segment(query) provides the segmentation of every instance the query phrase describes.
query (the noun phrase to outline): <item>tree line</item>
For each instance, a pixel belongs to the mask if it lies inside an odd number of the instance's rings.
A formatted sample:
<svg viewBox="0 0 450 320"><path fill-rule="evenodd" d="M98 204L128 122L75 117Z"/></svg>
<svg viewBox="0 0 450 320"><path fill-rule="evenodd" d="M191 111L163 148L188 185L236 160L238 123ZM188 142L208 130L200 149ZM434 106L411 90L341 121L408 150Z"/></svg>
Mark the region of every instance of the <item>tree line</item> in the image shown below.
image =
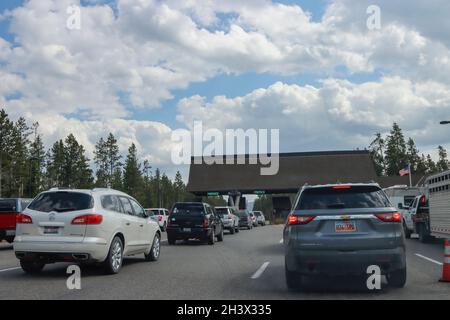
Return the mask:
<svg viewBox="0 0 450 320"><path fill-rule="evenodd" d="M174 202L182 201L189 196L179 171L172 180L158 168L153 171L150 163L146 160L142 162L139 158L137 148L134 143L129 147L127 155L123 157L120 153L117 140L112 133L98 141L95 146L94 156L92 160L87 157L85 147L79 143L73 134L69 134L65 139L58 140L46 151L37 122L29 126L23 117L13 122L3 108L0 112L0 198L21 197L33 197L39 193L54 187L64 187L84 189L89 189L97 187L109 187L125 192L134 197L145 207L165 207L170 208Z"/></svg>
<svg viewBox="0 0 450 320"><path fill-rule="evenodd" d="M377 175L382 176L392 176L399 175L399 171L404 168L411 166L411 170L413 174L424 175L431 174L447 170L450 168L447 151L442 145L437 146L438 156L437 163L433 160L430 154L421 153L417 147L414 140L410 137L406 139L400 127L397 123L393 123L390 133L384 136L380 133L375 133L375 139L369 144L369 149L375 168Z"/></svg>

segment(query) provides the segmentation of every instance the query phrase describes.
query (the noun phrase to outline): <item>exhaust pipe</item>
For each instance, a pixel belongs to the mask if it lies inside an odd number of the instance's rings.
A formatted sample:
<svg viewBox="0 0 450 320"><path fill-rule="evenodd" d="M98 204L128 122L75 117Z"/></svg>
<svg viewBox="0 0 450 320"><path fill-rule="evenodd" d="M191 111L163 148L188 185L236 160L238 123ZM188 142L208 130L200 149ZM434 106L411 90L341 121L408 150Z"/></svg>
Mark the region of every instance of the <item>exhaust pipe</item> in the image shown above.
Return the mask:
<svg viewBox="0 0 450 320"><path fill-rule="evenodd" d="M89 256L88 254L72 254L72 257L76 260L84 261L88 260Z"/></svg>

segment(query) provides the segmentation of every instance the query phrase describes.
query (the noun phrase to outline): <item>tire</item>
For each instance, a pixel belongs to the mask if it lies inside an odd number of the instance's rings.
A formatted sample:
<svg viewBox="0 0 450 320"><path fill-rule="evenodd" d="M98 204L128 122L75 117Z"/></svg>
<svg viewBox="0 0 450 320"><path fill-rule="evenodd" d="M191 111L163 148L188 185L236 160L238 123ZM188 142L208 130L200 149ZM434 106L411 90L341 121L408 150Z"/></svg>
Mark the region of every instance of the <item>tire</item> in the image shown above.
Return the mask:
<svg viewBox="0 0 450 320"><path fill-rule="evenodd" d="M14 238L16 237L12 236L8 236L10 237L6 237L5 239L8 243L12 244L14 242Z"/></svg>
<svg viewBox="0 0 450 320"><path fill-rule="evenodd" d="M23 271L29 274L36 274L40 273L43 269L45 265L45 263L30 261L26 261L20 260L20 264Z"/></svg>
<svg viewBox="0 0 450 320"><path fill-rule="evenodd" d="M285 270L286 284L289 290L297 290L301 289L302 285L302 276L296 272L290 271L287 268L285 264Z"/></svg>
<svg viewBox="0 0 450 320"><path fill-rule="evenodd" d="M389 285L396 288L402 288L405 286L407 278L407 274L406 267L405 268L392 272L386 275L386 278Z"/></svg>
<svg viewBox="0 0 450 320"><path fill-rule="evenodd" d="M250 230L253 228L250 226L248 226L247 229Z"/></svg>
<svg viewBox="0 0 450 320"><path fill-rule="evenodd" d="M403 222L403 227L405 235L405 238L410 239L411 237L412 232L410 230L409 231L405 222Z"/></svg>
<svg viewBox="0 0 450 320"><path fill-rule="evenodd" d="M235 231L237 233L241 232L240 231L240 227L238 226L236 226Z"/></svg>
<svg viewBox="0 0 450 320"><path fill-rule="evenodd" d="M230 234L234 234L236 231L235 227L233 225L230 230Z"/></svg>
<svg viewBox="0 0 450 320"><path fill-rule="evenodd" d="M207 241L208 245L214 245L215 243L215 236L214 232L215 234L214 230L211 230L211 234L208 239Z"/></svg>
<svg viewBox="0 0 450 320"><path fill-rule="evenodd" d="M146 261L156 261L159 259L160 255L161 243L160 239L160 235L157 233L154 238L149 254L145 254L145 257Z"/></svg>
<svg viewBox="0 0 450 320"><path fill-rule="evenodd" d="M171 245L175 245L176 244L176 240L173 238L169 236L168 239L168 244Z"/></svg>
<svg viewBox="0 0 450 320"><path fill-rule="evenodd" d="M221 227L221 231L219 235L217 236L217 240L218 242L222 242L224 238L224 231L223 227Z"/></svg>
<svg viewBox="0 0 450 320"><path fill-rule="evenodd" d="M106 274L118 274L122 266L123 258L123 245L122 240L117 235L113 240L107 257L104 263L105 269Z"/></svg>

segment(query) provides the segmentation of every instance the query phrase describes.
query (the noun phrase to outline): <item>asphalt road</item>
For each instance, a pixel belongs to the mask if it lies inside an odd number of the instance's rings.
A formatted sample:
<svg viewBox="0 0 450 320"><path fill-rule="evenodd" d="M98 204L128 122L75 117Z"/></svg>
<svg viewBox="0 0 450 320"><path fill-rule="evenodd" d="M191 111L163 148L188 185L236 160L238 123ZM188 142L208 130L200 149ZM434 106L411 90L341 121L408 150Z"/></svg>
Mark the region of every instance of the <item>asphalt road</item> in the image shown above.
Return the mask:
<svg viewBox="0 0 450 320"><path fill-rule="evenodd" d="M366 289L365 279L353 278L323 278L307 280L305 289L300 292L293 292L286 289L284 273L284 256L281 242L282 234L282 226L267 226L255 228L251 231L243 230L239 234L225 236L224 242L210 246L194 242L180 243L175 246L168 246L167 242L163 242L161 258L158 262L147 262L140 256L125 259L120 275L106 276L99 270L93 267L82 267L82 290L69 290L66 285L68 264L47 265L41 275L31 276L23 273L13 253L11 245L0 243L0 299L168 299L172 300L197 299L217 300L226 299L389 299L450 299L450 283L438 283L442 270L441 263L443 252L443 246L441 241L429 244L421 244L415 239L407 240L408 281L406 287L401 289L390 288L383 279L382 289L374 292Z"/></svg>

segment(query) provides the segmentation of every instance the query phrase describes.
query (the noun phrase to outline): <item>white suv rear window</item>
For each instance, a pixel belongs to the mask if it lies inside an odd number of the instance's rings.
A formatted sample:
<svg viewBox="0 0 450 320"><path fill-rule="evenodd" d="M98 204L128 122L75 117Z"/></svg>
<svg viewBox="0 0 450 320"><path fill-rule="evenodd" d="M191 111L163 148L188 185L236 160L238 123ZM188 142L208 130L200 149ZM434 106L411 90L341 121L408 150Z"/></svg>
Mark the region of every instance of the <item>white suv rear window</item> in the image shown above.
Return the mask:
<svg viewBox="0 0 450 320"><path fill-rule="evenodd" d="M77 211L89 209L93 208L93 198L88 194L76 192L67 192L57 192L43 193L38 196L28 207L28 209L44 212L53 212L51 211L60 212Z"/></svg>

